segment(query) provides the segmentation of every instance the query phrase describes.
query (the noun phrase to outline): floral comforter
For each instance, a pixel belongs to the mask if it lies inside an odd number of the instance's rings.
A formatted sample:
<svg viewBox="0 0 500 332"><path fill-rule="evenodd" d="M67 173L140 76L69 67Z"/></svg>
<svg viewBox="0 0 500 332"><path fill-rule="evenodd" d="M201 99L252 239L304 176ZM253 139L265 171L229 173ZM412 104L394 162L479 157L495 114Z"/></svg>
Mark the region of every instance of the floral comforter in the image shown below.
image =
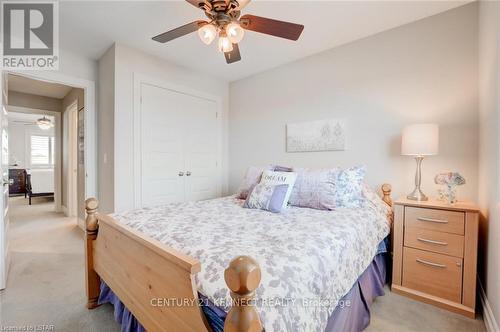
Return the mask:
<svg viewBox="0 0 500 332"><path fill-rule="evenodd" d="M114 214L115 219L183 253L196 258L201 262L202 270L196 277L198 290L217 305L227 310L231 300L224 279L224 271L231 259L239 255L249 255L259 262L262 272L262 282L257 291L257 307L266 331L324 331L329 317L341 299L350 289L375 256L378 244L389 234L389 225L387 217L369 205L360 209L341 209L329 211L290 207L280 214L259 210L242 208L243 201L231 196L206 201L171 204Z"/></svg>

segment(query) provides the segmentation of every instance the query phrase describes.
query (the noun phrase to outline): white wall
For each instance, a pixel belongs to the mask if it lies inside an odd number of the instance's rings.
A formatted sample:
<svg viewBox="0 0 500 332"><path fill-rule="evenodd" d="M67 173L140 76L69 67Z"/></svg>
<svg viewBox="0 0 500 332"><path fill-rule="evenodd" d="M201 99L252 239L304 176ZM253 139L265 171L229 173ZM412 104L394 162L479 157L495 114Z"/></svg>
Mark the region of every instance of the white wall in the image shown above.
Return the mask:
<svg viewBox="0 0 500 332"><path fill-rule="evenodd" d="M500 146L499 142L500 116L500 2L483 1L479 3L479 94L480 126L479 185L479 200L484 216L481 224L480 239L480 271L484 288L492 310L497 322L500 322L500 195L498 185L500 170Z"/></svg>
<svg viewBox="0 0 500 332"><path fill-rule="evenodd" d="M352 166L365 163L368 167L367 182L373 186L386 182L393 184L395 196L410 192L413 188L415 165L412 158L400 156L400 134L404 125L421 122L437 122L441 127L440 156L426 158L423 167L423 190L430 195L437 195L433 179L436 173L449 170L458 171L466 177L467 184L459 189L460 198L476 198L477 188L478 123L477 116L477 6L472 4L333 49L230 84L229 145L230 191L234 192L243 176L247 166L274 163L293 166L313 167ZM343 117L348 125L348 147L346 151L302 153L286 153L286 123Z"/></svg>
<svg viewBox="0 0 500 332"><path fill-rule="evenodd" d="M114 211L114 122L115 100L115 47L114 45L99 59L99 81L98 92L99 96L98 129L98 179L99 177L98 185L100 209L103 213L109 213Z"/></svg>
<svg viewBox="0 0 500 332"><path fill-rule="evenodd" d="M9 125L9 164L14 164L12 163L17 162L18 166L9 168L19 168L23 169L31 167L30 163L29 148L29 139L31 135L36 134L44 135L55 136L55 133L53 128L49 130L42 130L35 126L26 126L22 124L18 124L11 122Z"/></svg>
<svg viewBox="0 0 500 332"><path fill-rule="evenodd" d="M61 112L62 103L61 99L53 98L25 93L13 91L8 91L8 102L9 106L15 106L28 108L45 110L50 111L57 112Z"/></svg>
<svg viewBox="0 0 500 332"><path fill-rule="evenodd" d="M114 127L120 129L114 131L114 210L119 211L132 208L134 204L134 183L133 179L134 171L133 167L134 153L133 149L134 143L133 135L134 79L134 74L138 74L158 80L167 82L219 97L222 101L223 112L222 116L223 126L222 138L224 143L222 172L227 175L227 122L228 100L228 84L223 81L203 75L173 64L161 59L123 45L117 44L115 48L115 102ZM224 177L222 185L223 194L227 192L227 179Z"/></svg>

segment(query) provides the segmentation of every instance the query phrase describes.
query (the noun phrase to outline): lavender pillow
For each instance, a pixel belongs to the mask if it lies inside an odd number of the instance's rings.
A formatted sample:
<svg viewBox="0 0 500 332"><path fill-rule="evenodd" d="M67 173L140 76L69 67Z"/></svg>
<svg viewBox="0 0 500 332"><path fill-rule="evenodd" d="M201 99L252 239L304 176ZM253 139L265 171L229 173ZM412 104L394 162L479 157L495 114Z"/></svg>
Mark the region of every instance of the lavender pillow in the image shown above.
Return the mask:
<svg viewBox="0 0 500 332"><path fill-rule="evenodd" d="M246 199L252 188L260 182L262 174L265 170L274 170L275 166L271 165L267 165L269 166L262 167L250 166L247 170L245 177L242 182L238 190L237 197L241 199Z"/></svg>
<svg viewBox="0 0 500 332"><path fill-rule="evenodd" d="M289 184L273 185L262 183L256 185L251 191L243 205L244 208L256 209L260 209L269 211L275 213L280 213L283 207L286 197L287 192Z"/></svg>
<svg viewBox="0 0 500 332"><path fill-rule="evenodd" d="M321 169L317 170L298 168L294 170L298 175L289 200L290 205L295 206L323 210L331 210L335 209L336 203L336 195L335 184L337 177L338 169Z"/></svg>

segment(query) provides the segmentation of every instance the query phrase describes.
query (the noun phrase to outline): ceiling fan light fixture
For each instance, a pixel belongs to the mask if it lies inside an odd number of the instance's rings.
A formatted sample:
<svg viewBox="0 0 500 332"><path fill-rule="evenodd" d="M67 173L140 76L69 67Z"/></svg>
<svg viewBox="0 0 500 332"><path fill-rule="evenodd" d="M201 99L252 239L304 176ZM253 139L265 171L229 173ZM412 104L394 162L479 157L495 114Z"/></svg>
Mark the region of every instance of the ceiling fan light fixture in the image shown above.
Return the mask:
<svg viewBox="0 0 500 332"><path fill-rule="evenodd" d="M227 37L228 37L231 42L231 43L235 44L239 43L243 39L245 31L244 30L240 25L238 22L231 22L225 27Z"/></svg>
<svg viewBox="0 0 500 332"><path fill-rule="evenodd" d="M209 45L214 41L217 35L217 31L216 27L212 24L205 24L198 29L198 34L201 40L204 44Z"/></svg>
<svg viewBox="0 0 500 332"><path fill-rule="evenodd" d="M231 52L233 49L233 45L227 36L223 35L222 34L219 38L218 45L219 51L223 52L224 53Z"/></svg>
<svg viewBox="0 0 500 332"><path fill-rule="evenodd" d="M49 119L44 116L44 117L37 120L36 123L40 129L44 130L48 130L52 128L53 126L53 125L50 119Z"/></svg>

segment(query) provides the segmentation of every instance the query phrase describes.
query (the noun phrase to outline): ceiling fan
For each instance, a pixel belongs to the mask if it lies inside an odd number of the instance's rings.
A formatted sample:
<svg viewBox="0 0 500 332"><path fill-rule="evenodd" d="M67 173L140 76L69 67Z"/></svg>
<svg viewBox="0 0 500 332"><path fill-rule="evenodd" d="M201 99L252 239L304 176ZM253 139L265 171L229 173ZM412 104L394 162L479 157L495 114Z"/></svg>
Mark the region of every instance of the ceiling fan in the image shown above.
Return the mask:
<svg viewBox="0 0 500 332"><path fill-rule="evenodd" d="M202 9L209 20L198 20L158 35L151 39L161 43L165 43L193 32L198 31L199 38L207 45L211 44L217 36L219 37L218 44L218 49L223 52L227 63L230 64L241 60L241 57L238 44L242 40L246 30L262 33L295 41L298 40L304 28L303 25L292 23L251 15L245 15L240 17L241 11L251 0L185 0L196 7Z"/></svg>
<svg viewBox="0 0 500 332"><path fill-rule="evenodd" d="M12 122L22 124L26 126L37 126L41 129L43 130L47 130L53 127L54 125L52 121L44 115L43 117L35 121L31 121L15 120Z"/></svg>

